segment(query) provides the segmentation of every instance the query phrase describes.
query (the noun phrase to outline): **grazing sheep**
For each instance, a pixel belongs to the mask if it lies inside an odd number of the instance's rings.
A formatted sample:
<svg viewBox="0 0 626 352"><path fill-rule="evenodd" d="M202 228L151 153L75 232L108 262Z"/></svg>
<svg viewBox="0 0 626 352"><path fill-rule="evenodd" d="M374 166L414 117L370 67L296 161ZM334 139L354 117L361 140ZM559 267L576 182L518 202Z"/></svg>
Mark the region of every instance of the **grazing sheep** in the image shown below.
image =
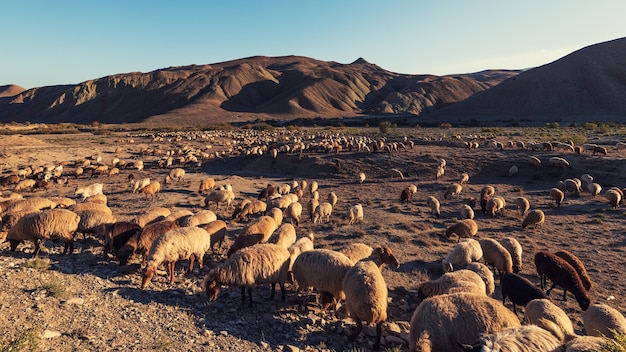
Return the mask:
<svg viewBox="0 0 626 352"><path fill-rule="evenodd" d="M35 246L33 254L35 258L41 249L41 240L52 240L61 239L65 244L64 249L62 254L73 253L73 235L78 228L80 217L75 213L69 210L63 209L51 209L27 214L20 218L8 232L6 238L10 243L10 251L15 251L19 243L26 241L33 241Z"/></svg>
<svg viewBox="0 0 626 352"><path fill-rule="evenodd" d="M470 219L463 219L465 220L460 220L456 223L452 225L447 229L445 233L447 238L450 238L452 234L457 235L457 244L462 237L466 237L470 238L474 236L478 232L478 228L477 224L474 220Z"/></svg>
<svg viewBox="0 0 626 352"><path fill-rule="evenodd" d="M234 193L229 190L217 190L213 191L204 198L202 206L210 207L211 202L216 202L216 209L219 209L219 203L226 203L226 209L230 208L232 201L234 201L235 197Z"/></svg>
<svg viewBox="0 0 626 352"><path fill-rule="evenodd" d="M325 202L320 204L319 205L315 210L313 217L313 223L315 224L319 222L322 223L325 217L327 223L330 221L330 217L332 213L332 206L329 202Z"/></svg>
<svg viewBox="0 0 626 352"><path fill-rule="evenodd" d="M521 227L524 228L531 226L535 226L533 227L536 228L542 224L545 220L545 216L542 210L536 209L535 210L529 211L525 218L523 219Z"/></svg>
<svg viewBox="0 0 626 352"><path fill-rule="evenodd" d="M492 186L488 185L488 186L483 187L480 192L480 200L481 210L483 214L487 212L487 208L486 207L489 200L495 193L495 188Z"/></svg>
<svg viewBox="0 0 626 352"><path fill-rule="evenodd" d="M334 208L337 203L338 199L338 198L335 192L330 192L328 195L328 201L333 207Z"/></svg>
<svg viewBox="0 0 626 352"><path fill-rule="evenodd" d="M560 331L559 335L568 338L574 336L574 331L572 323L567 314L559 307L546 298L541 299L533 299L527 303L524 312L525 320L532 324L545 328L549 328L544 324L545 321L549 321L555 324Z"/></svg>
<svg viewBox="0 0 626 352"><path fill-rule="evenodd" d="M589 306L591 300L580 279L575 269L566 261L552 253L544 252L539 252L535 254L534 260L537 272L541 280L541 287L543 290L546 284L546 279L550 279L553 283L546 293L548 297L553 288L558 285L564 289L563 299L566 300L566 294L568 290L574 295L581 308L585 311Z"/></svg>
<svg viewBox="0 0 626 352"><path fill-rule="evenodd" d="M297 284L299 290L306 289L310 287L314 287L322 294L333 297L338 300L346 299L342 286L343 279L347 271L353 266L353 262L349 258L343 254L338 252L326 249L313 249L299 254L293 263L292 268L292 272L294 280ZM326 308L331 304L324 302Z"/></svg>
<svg viewBox="0 0 626 352"><path fill-rule="evenodd" d="M358 183L362 184L365 181L366 177L365 173L361 172L358 175Z"/></svg>
<svg viewBox="0 0 626 352"><path fill-rule="evenodd" d="M429 196L426 202L427 206L431 209L431 214L437 218L441 217L440 216L440 203L438 199L433 196Z"/></svg>
<svg viewBox="0 0 626 352"><path fill-rule="evenodd" d="M457 183L453 183L447 187L446 191L444 194L444 199L452 199L454 195L456 195L460 194L462 190L462 186L461 185Z"/></svg>
<svg viewBox="0 0 626 352"><path fill-rule="evenodd" d="M154 198L158 198L161 187L160 183L157 181L151 181L148 185L142 188L137 192L140 194L145 194L146 198L148 200L148 196L152 196Z"/></svg>
<svg viewBox="0 0 626 352"><path fill-rule="evenodd" d="M314 219L315 212L319 205L319 201L314 199L311 199L307 204L307 209L310 215L310 219L313 223Z"/></svg>
<svg viewBox="0 0 626 352"><path fill-rule="evenodd" d="M103 259L108 259L108 253L110 252L115 253L124 246L129 239L141 230L141 228L138 224L125 221L117 222L110 224L102 224L96 232L102 237L104 238L103 255Z"/></svg>
<svg viewBox="0 0 626 352"><path fill-rule="evenodd" d="M13 192L18 192L24 190L33 189L36 183L36 181L32 179L24 179L26 180L22 180L14 187Z"/></svg>
<svg viewBox="0 0 626 352"><path fill-rule="evenodd" d="M311 182L308 187L305 191L305 193L307 193L313 195L314 192L318 190L319 186L317 181L311 181ZM359 178L360 180L360 176L359 174Z"/></svg>
<svg viewBox="0 0 626 352"><path fill-rule="evenodd" d="M479 275L485 283L486 289L486 295L490 296L494 293L495 289L495 282L493 273L486 265L479 262L473 262L466 265L465 269L473 271Z"/></svg>
<svg viewBox="0 0 626 352"><path fill-rule="evenodd" d="M300 238L292 245L288 248L291 255L290 263L289 268L291 272L293 263L299 254L303 252L313 250L314 248L314 233L309 233L308 235Z"/></svg>
<svg viewBox="0 0 626 352"><path fill-rule="evenodd" d="M593 155L596 155L598 153L603 154L605 157L607 154L607 149L605 147L601 146L594 146L593 149Z"/></svg>
<svg viewBox="0 0 626 352"><path fill-rule="evenodd" d="M605 193L605 197L609 202L611 206L612 207L616 209L619 207L623 197L622 196L618 191L614 189L611 189L606 192Z"/></svg>
<svg viewBox="0 0 626 352"><path fill-rule="evenodd" d="M8 203L9 205L4 209L3 213L30 211L48 209L52 209L56 207L57 203L48 198L38 197L33 197L31 198L9 200Z"/></svg>
<svg viewBox="0 0 626 352"><path fill-rule="evenodd" d="M522 217L530 208L530 203L528 199L524 197L517 197L515 200L515 204Z"/></svg>
<svg viewBox="0 0 626 352"><path fill-rule="evenodd" d="M111 213L104 211L89 209L86 210L76 211L76 214L80 216L79 224L76 232L80 233L84 236L89 233L97 233L99 226L106 225L110 225L116 223L116 218Z"/></svg>
<svg viewBox="0 0 626 352"><path fill-rule="evenodd" d="M487 289L484 281L476 272L464 269L445 273L438 279L424 282L419 285L417 293L419 301L432 296L445 294L466 292L480 295L485 295Z"/></svg>
<svg viewBox="0 0 626 352"><path fill-rule="evenodd" d="M537 169L541 168L541 160L535 156L528 156L528 159L529 163Z"/></svg>
<svg viewBox="0 0 626 352"><path fill-rule="evenodd" d="M78 196L82 196L82 200L83 202L88 198L94 195L98 194L103 193L103 184L101 183L96 183L88 186L82 187L78 187L75 191L75 195Z"/></svg>
<svg viewBox="0 0 626 352"><path fill-rule="evenodd" d="M600 184L596 183L592 183L587 186L587 188L588 190L592 196L593 197L597 197L595 196L599 195L602 190L602 188Z"/></svg>
<svg viewBox="0 0 626 352"><path fill-rule="evenodd" d="M418 187L417 186L412 184L413 185L410 185L406 188L413 194L414 194L418 191Z"/></svg>
<svg viewBox="0 0 626 352"><path fill-rule="evenodd" d="M376 324L377 335L374 345L374 349L379 349L382 332L382 324L387 318L387 304L388 290L384 279L382 275L380 266L384 263L391 263L399 268L399 263L388 248L378 246L375 249L370 256L359 261L347 272L343 279L342 285L345 295L346 312L356 321L357 327L348 338L351 342L359 335L362 330L362 320L369 324Z"/></svg>
<svg viewBox="0 0 626 352"><path fill-rule="evenodd" d="M117 257L121 265L126 265L131 257L136 253L142 255L142 265L145 265L147 260L147 254L156 238L169 231L176 229L180 227L179 223L175 221L168 221L165 220L148 224L132 237L127 242L117 253Z"/></svg>
<svg viewBox="0 0 626 352"><path fill-rule="evenodd" d="M436 172L435 178L437 181L440 177L444 176L445 172L445 168L441 166L438 166Z"/></svg>
<svg viewBox="0 0 626 352"><path fill-rule="evenodd" d="M460 218L463 219L473 219L474 217L474 212L471 206L465 204L463 205L462 206L460 212Z"/></svg>
<svg viewBox="0 0 626 352"><path fill-rule="evenodd" d="M542 290L537 287L527 279L515 273L506 273L501 279L502 300L504 305L507 297L509 298L513 305L513 311L516 315L516 305L525 306L533 299L542 299L546 297Z"/></svg>
<svg viewBox="0 0 626 352"><path fill-rule="evenodd" d="M517 174L518 174L519 170L517 166L515 165L514 165L510 167L508 173L508 177L511 177Z"/></svg>
<svg viewBox="0 0 626 352"><path fill-rule="evenodd" d="M486 335L481 336L479 341L470 345L466 344L461 344L462 350L466 352L553 352L559 350L562 342L549 331L535 325L528 325L520 327L505 329L501 331Z"/></svg>
<svg viewBox="0 0 626 352"><path fill-rule="evenodd" d="M579 258L572 253L565 250L561 250L554 253L554 254L568 262L576 271L584 287L587 291L591 289L592 285L592 281L591 280L584 264Z"/></svg>
<svg viewBox="0 0 626 352"><path fill-rule="evenodd" d="M479 242L483 251L483 257L485 264L490 265L494 268L494 272L497 269L501 281L506 273L512 273L512 259L509 251L496 240L489 238L481 238Z"/></svg>
<svg viewBox="0 0 626 352"><path fill-rule="evenodd" d="M369 257L373 251L372 247L363 243L352 243L342 248L339 252L345 255L354 263L355 263L362 259Z"/></svg>
<svg viewBox="0 0 626 352"><path fill-rule="evenodd" d="M606 343L605 338L594 336L577 336L566 344L564 346L565 349L564 352L580 352L601 351L602 346Z"/></svg>
<svg viewBox="0 0 626 352"><path fill-rule="evenodd" d="M164 219L166 221L175 221L179 223L179 225L188 218L194 215L193 214L190 210L179 210L174 212L173 212Z"/></svg>
<svg viewBox="0 0 626 352"><path fill-rule="evenodd" d="M176 180L177 182L181 181L184 177L186 172L185 171L184 169L180 168L175 168L170 171L168 176L170 180Z"/></svg>
<svg viewBox="0 0 626 352"><path fill-rule="evenodd" d="M515 238L511 237L505 237L498 242L510 253L512 261L512 268L514 273L520 272L522 268L522 249L521 245Z"/></svg>
<svg viewBox="0 0 626 352"><path fill-rule="evenodd" d="M414 352L439 351L453 351L458 350L458 343L468 344L477 340L482 334L497 332L507 328L520 327L520 320L498 300L486 296L466 293L456 293L454 294L440 295L425 299L415 310L410 321L410 328L409 351Z"/></svg>
<svg viewBox="0 0 626 352"><path fill-rule="evenodd" d="M581 185L582 187L581 181L575 178L571 179L567 179L563 181L565 185L565 190L575 196L579 196L581 191Z"/></svg>
<svg viewBox="0 0 626 352"><path fill-rule="evenodd" d="M283 214L281 210L277 208L270 209L269 215L261 216L246 226L235 239L234 242L228 251L227 255L230 256L239 249L251 246L256 244L268 242L272 234L280 225L283 219Z"/></svg>
<svg viewBox="0 0 626 352"><path fill-rule="evenodd" d="M552 188L550 191L550 196L552 200L556 203L557 207L560 207L561 204L564 199L564 195L563 191L558 188Z"/></svg>
<svg viewBox="0 0 626 352"><path fill-rule="evenodd" d="M403 189L401 193L400 200L401 203L409 203L413 195L409 189L407 188L408 189Z"/></svg>
<svg viewBox="0 0 626 352"><path fill-rule="evenodd" d="M593 176L592 176L588 174L585 174L581 175L580 179L582 183L582 186L587 187L591 184L592 184L594 179Z"/></svg>
<svg viewBox="0 0 626 352"><path fill-rule="evenodd" d="M257 199L260 200L262 199L267 200L271 197L278 193L278 192L275 186L271 184L269 184L263 189L262 189Z"/></svg>
<svg viewBox="0 0 626 352"><path fill-rule="evenodd" d="M500 216L504 216L504 210L506 206L506 202L503 197L497 196L488 200L486 206L487 211L492 218L496 216L499 212Z"/></svg>
<svg viewBox="0 0 626 352"><path fill-rule="evenodd" d="M133 191L131 192L135 193L142 189L150 184L151 180L150 178L144 178L140 180L133 180L129 181L131 186L133 187Z"/></svg>
<svg viewBox="0 0 626 352"><path fill-rule="evenodd" d="M273 243L283 247L288 248L295 243L296 239L296 230L292 224L285 223L280 226L270 238L267 243Z"/></svg>
<svg viewBox="0 0 626 352"><path fill-rule="evenodd" d="M209 223L218 219L215 213L209 210L201 210L196 213L188 217L182 218L180 222L181 227L201 226Z"/></svg>
<svg viewBox="0 0 626 352"><path fill-rule="evenodd" d="M264 214L267 210L267 202L262 201L258 200L249 200L245 203L241 203L240 208L238 214L236 209L233 213L233 218L240 219L245 219L249 221L251 215Z"/></svg>
<svg viewBox="0 0 626 352"><path fill-rule="evenodd" d="M288 269L290 254L287 248L274 244L266 243L256 245L242 249L230 257L222 264L212 268L205 277L203 285L206 292L208 301L215 301L218 297L219 292L222 285L242 287L242 306L245 302L245 292L247 287L249 299L249 307L253 306L252 295L252 286L259 284L270 283L272 287L271 300L275 295L274 284L279 282L281 289L282 299L283 303L286 299L284 284L289 280L288 273Z"/></svg>
<svg viewBox="0 0 626 352"><path fill-rule="evenodd" d="M462 173L460 177L459 184L463 185L469 181L469 175L466 173Z"/></svg>
<svg viewBox="0 0 626 352"><path fill-rule="evenodd" d="M582 314L583 321L586 333L591 336L604 336L615 339L617 334L626 335L626 319L622 313L616 309L605 304L592 304Z"/></svg>
<svg viewBox="0 0 626 352"><path fill-rule="evenodd" d="M216 251L216 245L218 245L217 248L218 251L221 250L227 231L227 225L224 221L220 220L215 220L201 226L211 237L211 247L212 251Z"/></svg>
<svg viewBox="0 0 626 352"><path fill-rule="evenodd" d="M453 271L455 266L462 268L472 262L480 260L483 256L483 252L479 242L470 238L458 243L442 262L442 265L444 272L448 272Z"/></svg>
<svg viewBox="0 0 626 352"><path fill-rule="evenodd" d="M205 178L201 181L198 192L202 195L206 192L212 192L215 187L215 179L213 178Z"/></svg>
<svg viewBox="0 0 626 352"><path fill-rule="evenodd" d="M148 210L148 211L132 220L132 222L136 223L142 228L146 226L147 224L163 220L172 213L169 209L160 207L156 207Z"/></svg>
<svg viewBox="0 0 626 352"><path fill-rule="evenodd" d="M293 224L294 221L296 226L299 226L300 222L300 218L302 214L302 206L298 201L291 203L284 212L285 218L290 219Z"/></svg>
<svg viewBox="0 0 626 352"><path fill-rule="evenodd" d="M363 212L363 208L361 204L356 204L351 207L349 211L348 221L348 225L350 225L354 224L358 222L363 222L363 216L364 218Z"/></svg>
<svg viewBox="0 0 626 352"><path fill-rule="evenodd" d="M110 214L112 214L112 210L106 205L98 203L88 202L84 202L86 203L78 203L71 206L68 209L73 211L77 213L86 210L92 210L106 212Z"/></svg>
<svg viewBox="0 0 626 352"><path fill-rule="evenodd" d="M147 265L143 272L142 289L145 289L154 275L159 265L166 263L170 280L170 284L174 284L174 268L177 261L183 259L189 259L190 262L188 272L192 272L194 260L198 261L200 270L203 270L203 261L204 255L211 245L211 237L203 228L195 227L186 227L172 230L167 232L156 239L150 248L148 255Z"/></svg>

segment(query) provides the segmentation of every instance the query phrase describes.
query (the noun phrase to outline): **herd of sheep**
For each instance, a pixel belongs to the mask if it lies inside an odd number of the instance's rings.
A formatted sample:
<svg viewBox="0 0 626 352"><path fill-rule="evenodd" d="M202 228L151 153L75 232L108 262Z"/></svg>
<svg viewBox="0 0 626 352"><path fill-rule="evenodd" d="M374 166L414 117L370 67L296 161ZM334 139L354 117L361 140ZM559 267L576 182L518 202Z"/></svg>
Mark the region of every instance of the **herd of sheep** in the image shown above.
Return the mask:
<svg viewBox="0 0 626 352"><path fill-rule="evenodd" d="M9 250L16 251L23 242L32 242L34 257L45 251L44 241L59 240L64 243L63 254L73 253L78 234L95 236L102 244L103 260L115 259L122 266L141 258L141 288L146 289L161 266L165 267L170 286L175 283L176 263L188 259L187 271L191 273L197 260L207 300L215 301L224 286L241 288L242 304L253 305L252 288L269 283L273 299L277 283L281 289L282 302L286 300L286 284L301 290L315 288L321 306L332 311L343 305L357 326L348 337L351 342L360 334L363 322L376 325L375 349L380 346L383 324L387 319L388 291L382 269L384 264L396 270L402 264L386 243L370 246L359 242L348 243L341 249L315 248L317 234L296 235L301 226L320 226L340 217L334 212L341 194L339 189L329 191L327 199L321 199L317 180L303 179L282 184L270 182L253 197L241 197L231 184L218 185L217 178L206 175L193 190L203 197L195 212L157 206L161 191L184 181L189 171L207 163L218 163L227 158L265 158L273 162L283 157L302 158L303 153L360 153L406 153L416 145L406 137L397 140L327 134L292 136L252 131L237 137L218 131L173 135L151 135L150 142L154 144L216 138L232 138L225 150L185 147L176 151L147 148L140 152L143 160L124 161L116 157L111 163L95 157L42 166L15 165L15 169L2 176L0 183L8 192L0 201L1 221L0 236L10 243ZM508 200L491 185L484 185L475 199L466 190L472 175L458 169L459 181L447 183L441 199L438 193L424 191L420 181L399 189L388 199L401 204L416 204L416 194L424 192L424 202L419 201L438 222L442 215L442 205L466 196L453 224L448 225L443 232L447 238L455 237L456 245L441 261L442 276L420 283L416 293L419 301L410 321L410 334L407 344L410 351L584 351L597 349L605 341L599 337L626 333L626 320L619 310L591 300L592 282L583 262L572 253L564 250L556 252L539 251L534 254L534 265L540 286L521 275L523 247L513 235L497 240L480 231L479 224L505 216ZM609 152L606 147L595 145L576 146L566 143L499 142L494 140L457 136L459 149L491 148L498 151L520 149L535 153L509 168L506 174L509 178L519 177L521 167L565 169L572 168L566 153L590 153L604 158ZM107 187L113 178L124 178L129 192L143 195L152 206L128 221L120 221L120 210L108 206ZM601 196L603 188L586 172L581 177L556 180L546 196L558 209L566 197L579 197L587 191L592 198ZM563 289L563 300L570 291L581 308L586 336L575 335L570 318L548 298L555 286ZM520 225L523 229L541 227L547 215L526 197L521 195L508 201L516 207ZM340 222L346 227L365 221L363 203L349 204ZM442 158L432 165L430 181L441 183L452 167ZM608 206L616 208L622 204L623 189L609 186L604 193ZM220 263L205 271L204 260L210 250L220 258ZM364 170L356 173L351 184L360 185L371 181ZM41 190L65 189L66 197L42 195ZM234 222L246 224L232 237L228 235ZM65 185L81 178L83 185L71 190ZM524 326L517 315L517 306L524 307ZM392 175L405 178L400 170L394 169ZM512 303L512 310L503 305L507 299ZM221 250L226 242L229 246L225 256ZM547 158L538 154L545 151L552 153ZM553 155L560 147L564 152ZM502 302L494 298L499 293Z"/></svg>

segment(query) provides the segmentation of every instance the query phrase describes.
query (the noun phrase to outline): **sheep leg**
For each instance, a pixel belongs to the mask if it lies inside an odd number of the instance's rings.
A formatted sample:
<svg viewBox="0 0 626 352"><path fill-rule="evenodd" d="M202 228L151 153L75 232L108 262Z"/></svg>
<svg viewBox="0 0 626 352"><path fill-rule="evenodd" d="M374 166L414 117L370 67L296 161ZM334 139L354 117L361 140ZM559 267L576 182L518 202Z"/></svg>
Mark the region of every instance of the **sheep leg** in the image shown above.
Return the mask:
<svg viewBox="0 0 626 352"><path fill-rule="evenodd" d="M250 308L253 307L252 294L251 296L252 288L253 287L249 286L248 289L249 305L248 305Z"/></svg>
<svg viewBox="0 0 626 352"><path fill-rule="evenodd" d="M273 300L275 296L275 287L276 283L271 283L271 291L270 300Z"/></svg>
<svg viewBox="0 0 626 352"><path fill-rule="evenodd" d="M546 296L550 296L549 295L551 291L551 290L555 288L556 284L553 282L551 286L546 292Z"/></svg>
<svg viewBox="0 0 626 352"><path fill-rule="evenodd" d="M286 301L286 294L285 285L284 283L280 283L281 293L281 300L284 304Z"/></svg>
<svg viewBox="0 0 626 352"><path fill-rule="evenodd" d="M356 327L354 331L349 335L348 340L351 342L355 340L357 336L361 333L362 329L362 323L360 318L358 318L355 314L354 318L356 321Z"/></svg>
<svg viewBox="0 0 626 352"><path fill-rule="evenodd" d="M191 274L193 271L193 265L195 261L195 256L196 255L192 254L189 259L189 265L188 269L187 274Z"/></svg>
<svg viewBox="0 0 626 352"><path fill-rule="evenodd" d="M376 340L373 347L375 349L373 350L378 350L380 346L380 344L382 333L382 324L383 322L381 321L376 324Z"/></svg>
<svg viewBox="0 0 626 352"><path fill-rule="evenodd" d="M40 241L39 239L35 239L34 242L34 249L33 256L34 258L37 257L38 253L40 252L41 246Z"/></svg>
<svg viewBox="0 0 626 352"><path fill-rule="evenodd" d="M242 286L241 288L242 300L241 305L243 306L245 303L245 286Z"/></svg>
<svg viewBox="0 0 626 352"><path fill-rule="evenodd" d="M566 297L567 291L564 287L563 292L563 301L566 301L567 299Z"/></svg>
<svg viewBox="0 0 626 352"><path fill-rule="evenodd" d="M170 284L171 286L174 282L174 272L175 262L168 262L167 265L168 273L170 277Z"/></svg>

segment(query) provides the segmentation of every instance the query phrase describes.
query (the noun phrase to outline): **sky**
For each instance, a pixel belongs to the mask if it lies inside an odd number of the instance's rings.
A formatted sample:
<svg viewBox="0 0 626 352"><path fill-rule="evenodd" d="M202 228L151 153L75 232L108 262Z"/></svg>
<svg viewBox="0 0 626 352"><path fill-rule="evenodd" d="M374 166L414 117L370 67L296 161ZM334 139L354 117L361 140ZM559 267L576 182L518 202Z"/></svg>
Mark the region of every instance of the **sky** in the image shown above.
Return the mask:
<svg viewBox="0 0 626 352"><path fill-rule="evenodd" d="M0 85L16 84L26 89L51 85L74 84L118 73L145 72L175 66L210 64L258 55L269 56L297 55L348 64L361 57L387 70L399 73L443 75L476 72L488 69L526 69L549 63L584 47L626 36L626 0L531 0L519 1L497 0L242 0L199 0L195 1L127 0L38 0L22 1L0 0Z"/></svg>

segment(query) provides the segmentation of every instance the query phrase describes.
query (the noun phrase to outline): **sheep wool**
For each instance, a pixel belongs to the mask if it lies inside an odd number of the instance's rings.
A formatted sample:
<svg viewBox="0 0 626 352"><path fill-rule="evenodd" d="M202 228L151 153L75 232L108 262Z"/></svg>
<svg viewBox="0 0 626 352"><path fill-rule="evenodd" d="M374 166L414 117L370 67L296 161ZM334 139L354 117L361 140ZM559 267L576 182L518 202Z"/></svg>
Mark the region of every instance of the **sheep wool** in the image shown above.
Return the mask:
<svg viewBox="0 0 626 352"><path fill-rule="evenodd" d="M562 190L558 188L552 188L550 191L550 196L557 206L559 208L564 199L564 194Z"/></svg>
<svg viewBox="0 0 626 352"><path fill-rule="evenodd" d="M481 277L485 284L486 288L486 295L491 296L495 291L495 281L493 272L489 269L486 265L479 262L472 262L467 265L465 269L473 271Z"/></svg>
<svg viewBox="0 0 626 352"><path fill-rule="evenodd" d="M502 351L511 352L552 352L558 350L561 345L561 341L554 336L548 331L540 327L533 325L528 325L520 327L507 329L490 334L481 336L479 342L472 345L462 345L462 350L468 352L498 352Z"/></svg>
<svg viewBox="0 0 626 352"><path fill-rule="evenodd" d="M506 273L501 279L501 287L503 304L505 304L506 298L509 298L513 305L513 312L517 315L516 305L525 306L533 299L541 299L546 298L545 294L529 280L515 273Z"/></svg>
<svg viewBox="0 0 626 352"><path fill-rule="evenodd" d="M517 208L520 213L520 215L524 215L530 208L530 203L528 199L524 197L517 197L515 200L515 204Z"/></svg>
<svg viewBox="0 0 626 352"><path fill-rule="evenodd" d="M471 206L465 204L463 205L462 206L460 212L460 218L463 219L473 219L474 217L474 212Z"/></svg>
<svg viewBox="0 0 626 352"><path fill-rule="evenodd" d="M321 223L325 218L327 223L330 221L330 217L332 213L333 208L331 204L327 202L322 202L324 203L319 204L314 213L313 219L313 223Z"/></svg>
<svg viewBox="0 0 626 352"><path fill-rule="evenodd" d="M474 342L483 334L497 332L507 328L513 328L520 327L520 320L498 300L486 296L466 293L456 293L431 297L422 301L413 313L410 323L409 351L414 352L439 351L456 351L459 343L468 344Z"/></svg>
<svg viewBox="0 0 626 352"><path fill-rule="evenodd" d="M174 281L174 266L177 261L183 259L190 259L189 272L193 269L194 260L197 260L201 271L202 270L204 254L210 248L211 240L210 236L204 229L197 227L185 227L172 230L167 232L155 240L151 247L148 255L147 264L143 274L142 289L145 289L154 275L159 265L166 262L171 285Z"/></svg>
<svg viewBox="0 0 626 352"><path fill-rule="evenodd" d="M617 334L626 334L626 319L622 313L616 309L605 304L593 304L582 313L583 321L586 333L591 336L606 336L610 338L615 338Z"/></svg>
<svg viewBox="0 0 626 352"><path fill-rule="evenodd" d="M372 247L363 243L351 243L344 247L339 252L345 255L354 263L355 263L362 259L369 257L373 251Z"/></svg>
<svg viewBox="0 0 626 352"><path fill-rule="evenodd" d="M207 224L218 219L215 213L209 210L202 210L188 217L183 218L181 221L181 226L184 227L199 226Z"/></svg>
<svg viewBox="0 0 626 352"><path fill-rule="evenodd" d="M554 253L556 255L560 257L566 261L575 269L579 276L583 285L586 290L590 290L592 286L592 282L587 271L585 266L581 260L571 252L565 250L561 250Z"/></svg>
<svg viewBox="0 0 626 352"><path fill-rule="evenodd" d="M522 268L522 253L523 251L521 245L515 238L511 237L505 237L498 242L510 253L512 261L512 269L514 273L520 272Z"/></svg>
<svg viewBox="0 0 626 352"><path fill-rule="evenodd" d="M476 273L470 270L464 269L446 273L437 279L421 283L418 287L418 297L420 300L437 295L453 293L471 293L479 295L486 295L486 285L482 278Z"/></svg>
<svg viewBox="0 0 626 352"><path fill-rule="evenodd" d="M268 242L270 243L274 243L280 246L287 248L294 244L296 240L296 231L293 225L289 224L290 223L285 223L280 226L270 238Z"/></svg>
<svg viewBox="0 0 626 352"><path fill-rule="evenodd" d="M546 292L547 297L553 288L558 285L564 289L563 299L566 300L566 294L568 290L574 295L581 308L585 310L589 307L591 300L581 281L577 272L568 262L552 253L544 252L537 252L534 257L534 261L537 272L540 277L542 290L546 284L546 279L552 280L552 285Z"/></svg>
<svg viewBox="0 0 626 352"><path fill-rule="evenodd" d="M452 234L457 235L457 244L462 237L466 237L470 238L474 236L478 231L478 225L474 220L470 219L463 219L465 220L460 220L456 223L450 226L446 231L446 237L450 238Z"/></svg>
<svg viewBox="0 0 626 352"><path fill-rule="evenodd" d="M438 199L433 196L429 196L426 203L427 205L431 210L431 214L437 218L441 217L440 216L440 203Z"/></svg>
<svg viewBox="0 0 626 352"><path fill-rule="evenodd" d="M534 228L535 228L541 225L545 220L545 216L542 210L536 209L535 210L529 211L525 218L523 219L522 224L522 228L525 228L530 226L534 226Z"/></svg>
<svg viewBox="0 0 626 352"><path fill-rule="evenodd" d="M69 253L73 253L73 235L78 228L80 217L75 213L69 210L61 209L52 209L27 214L20 218L14 226L8 231L6 239L10 242L10 250L15 251L19 243L23 241L32 241L36 244L33 256L37 256L40 250L40 240L61 239L65 244L63 254Z"/></svg>
<svg viewBox="0 0 626 352"><path fill-rule="evenodd" d="M136 223L142 228L146 226L147 224L159 221L164 219L172 213L169 209L160 207L156 207L148 210L148 211L132 220L132 222Z"/></svg>
<svg viewBox="0 0 626 352"><path fill-rule="evenodd" d="M502 279L505 273L512 273L512 259L510 253L500 243L493 239L489 238L481 238L479 242L483 251L483 258L486 264L491 265L498 270L499 277Z"/></svg>
<svg viewBox="0 0 626 352"><path fill-rule="evenodd" d="M544 325L545 321L550 321L555 324L560 332L557 334L564 338L574 336L574 332L573 325L568 315L559 307L546 298L542 299L533 299L527 303L524 312L525 320L530 323L547 329Z"/></svg>
<svg viewBox="0 0 626 352"><path fill-rule="evenodd" d="M361 204L356 204L351 207L349 213L348 225L350 225L354 224L358 222L363 222L363 208Z"/></svg>
<svg viewBox="0 0 626 352"><path fill-rule="evenodd" d="M464 267L470 263L480 260L483 256L483 251L479 242L470 238L460 242L459 242L442 262L444 272L449 272L454 270L454 266L460 267Z"/></svg>
<svg viewBox="0 0 626 352"><path fill-rule="evenodd" d="M456 195L460 194L462 190L462 186L461 185L457 183L453 183L447 187L446 191L444 194L444 199L452 199L454 195Z"/></svg>

